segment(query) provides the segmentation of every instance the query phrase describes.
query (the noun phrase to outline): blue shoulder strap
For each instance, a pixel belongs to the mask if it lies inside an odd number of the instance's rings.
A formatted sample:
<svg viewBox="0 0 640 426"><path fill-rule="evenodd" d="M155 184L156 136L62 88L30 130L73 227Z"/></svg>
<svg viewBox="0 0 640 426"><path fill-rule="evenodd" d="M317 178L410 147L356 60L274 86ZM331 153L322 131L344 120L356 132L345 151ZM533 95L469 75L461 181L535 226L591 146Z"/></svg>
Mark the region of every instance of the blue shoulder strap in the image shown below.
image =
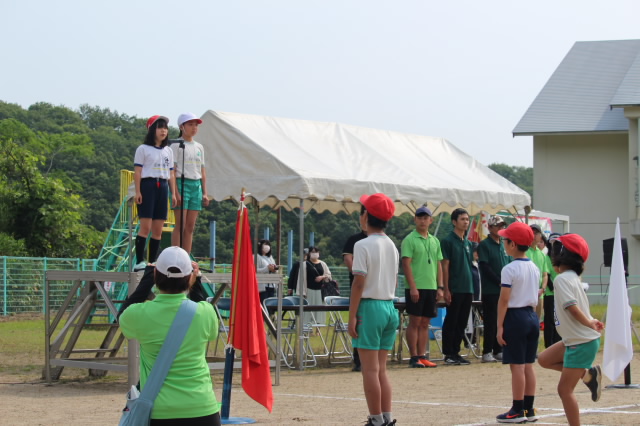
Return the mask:
<svg viewBox="0 0 640 426"><path fill-rule="evenodd" d="M186 298L182 303L175 317L147 380L139 398L154 401L158 394L179 349L196 312L198 304Z"/></svg>

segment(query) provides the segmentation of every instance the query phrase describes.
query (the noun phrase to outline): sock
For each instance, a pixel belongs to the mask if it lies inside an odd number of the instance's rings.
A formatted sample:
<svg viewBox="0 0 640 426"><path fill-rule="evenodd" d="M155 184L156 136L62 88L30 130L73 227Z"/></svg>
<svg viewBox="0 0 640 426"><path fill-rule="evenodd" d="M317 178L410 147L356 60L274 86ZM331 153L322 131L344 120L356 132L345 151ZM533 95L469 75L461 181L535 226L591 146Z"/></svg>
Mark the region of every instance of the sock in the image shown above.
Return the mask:
<svg viewBox="0 0 640 426"><path fill-rule="evenodd" d="M143 237L138 235L136 238L135 242L136 258L136 263L139 263L144 261L144 254L146 243L147 237Z"/></svg>
<svg viewBox="0 0 640 426"><path fill-rule="evenodd" d="M378 414L376 415L369 415L369 417L371 420L374 426L382 426L386 423L384 419L382 414Z"/></svg>
<svg viewBox="0 0 640 426"><path fill-rule="evenodd" d="M154 239L155 238L150 238L149 245L149 254L148 252L149 263L153 263L157 259L159 247L160 247L160 240Z"/></svg>
<svg viewBox="0 0 640 426"><path fill-rule="evenodd" d="M527 410L532 410L533 408L535 395L525 395L524 398L524 409Z"/></svg>
<svg viewBox="0 0 640 426"><path fill-rule="evenodd" d="M392 421L392 412L383 412L383 417L385 421L386 422L388 423Z"/></svg>
<svg viewBox="0 0 640 426"><path fill-rule="evenodd" d="M514 411L518 412L523 410L524 408L524 401L522 400L513 400L513 404L512 407Z"/></svg>
<svg viewBox="0 0 640 426"><path fill-rule="evenodd" d="M586 368L585 373L582 378L582 379L585 384L590 382L592 377L591 376L589 369L587 369Z"/></svg>

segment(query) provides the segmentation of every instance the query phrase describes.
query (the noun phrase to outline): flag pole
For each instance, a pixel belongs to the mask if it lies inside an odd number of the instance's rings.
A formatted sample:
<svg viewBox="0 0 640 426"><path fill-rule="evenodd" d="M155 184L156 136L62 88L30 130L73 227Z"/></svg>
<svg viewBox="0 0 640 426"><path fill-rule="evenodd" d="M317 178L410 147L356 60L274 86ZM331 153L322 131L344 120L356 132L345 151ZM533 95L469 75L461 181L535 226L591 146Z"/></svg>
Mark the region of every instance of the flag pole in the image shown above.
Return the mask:
<svg viewBox="0 0 640 426"><path fill-rule="evenodd" d="M235 306L237 302L238 276L240 256L234 256L233 270L237 272L233 276L231 292L232 290L232 304L229 321L230 327L227 344L225 347L225 364L223 378L223 387L221 409L220 411L222 424L252 424L256 422L253 418L237 417L230 417L231 392L232 386L235 350L232 344L235 327L231 325L235 323ZM240 211L237 226L240 232L236 231L236 236L242 235L244 223L243 217L246 211L244 203L246 189L242 188L239 210ZM237 252L239 255L242 242L242 238L236 238Z"/></svg>

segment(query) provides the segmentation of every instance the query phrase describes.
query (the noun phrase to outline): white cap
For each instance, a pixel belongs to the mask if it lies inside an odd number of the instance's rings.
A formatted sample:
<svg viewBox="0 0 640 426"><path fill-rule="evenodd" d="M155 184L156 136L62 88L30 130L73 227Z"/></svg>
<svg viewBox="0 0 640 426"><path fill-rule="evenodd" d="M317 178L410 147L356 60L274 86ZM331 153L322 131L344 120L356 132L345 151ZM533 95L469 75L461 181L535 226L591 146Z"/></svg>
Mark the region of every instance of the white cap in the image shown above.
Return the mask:
<svg viewBox="0 0 640 426"><path fill-rule="evenodd" d="M156 261L156 270L157 270L168 277L175 277L180 278L188 276L193 272L193 269L189 255L185 250L177 246L172 246L163 250ZM181 272L171 272L167 271L172 267L177 268Z"/></svg>
<svg viewBox="0 0 640 426"><path fill-rule="evenodd" d="M199 123L197 124L202 124L202 120L192 113L184 113L179 116L179 117L177 121L179 127L183 124L189 121L195 120Z"/></svg>

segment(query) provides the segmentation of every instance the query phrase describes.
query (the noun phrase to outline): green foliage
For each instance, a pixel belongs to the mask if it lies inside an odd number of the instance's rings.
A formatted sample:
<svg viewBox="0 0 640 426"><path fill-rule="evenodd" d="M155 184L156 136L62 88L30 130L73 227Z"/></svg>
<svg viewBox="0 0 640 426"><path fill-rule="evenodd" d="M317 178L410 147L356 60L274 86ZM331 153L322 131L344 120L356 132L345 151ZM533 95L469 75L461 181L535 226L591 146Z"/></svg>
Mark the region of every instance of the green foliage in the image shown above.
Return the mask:
<svg viewBox="0 0 640 426"><path fill-rule="evenodd" d="M488 165L489 168L514 184L527 192L533 198L533 168L520 166L511 166L501 163L495 163Z"/></svg>

